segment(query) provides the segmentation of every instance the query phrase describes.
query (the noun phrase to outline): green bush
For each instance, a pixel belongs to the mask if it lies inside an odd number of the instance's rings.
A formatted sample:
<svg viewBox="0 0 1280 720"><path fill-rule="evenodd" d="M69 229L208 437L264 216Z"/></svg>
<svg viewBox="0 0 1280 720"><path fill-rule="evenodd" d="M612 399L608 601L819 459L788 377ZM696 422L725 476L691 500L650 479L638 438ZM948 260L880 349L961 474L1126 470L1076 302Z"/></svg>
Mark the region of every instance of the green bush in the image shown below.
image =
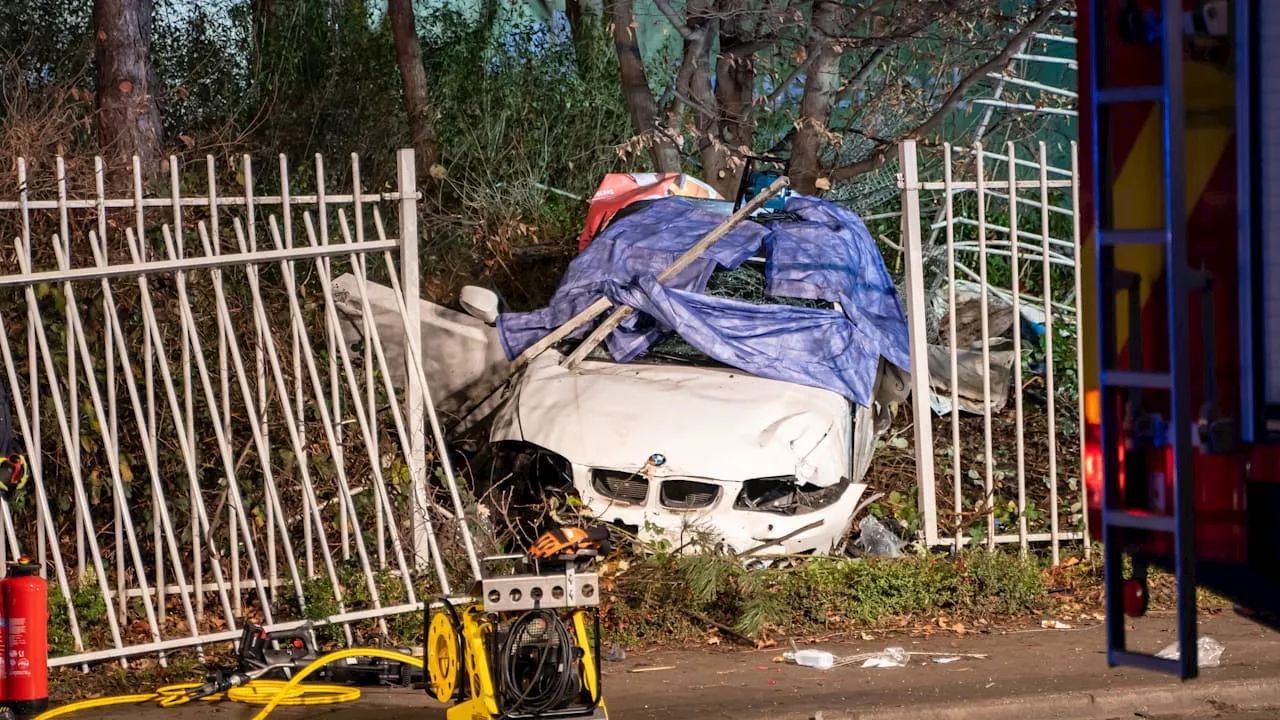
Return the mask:
<svg viewBox="0 0 1280 720"><path fill-rule="evenodd" d="M1015 553L968 550L957 559L941 555L912 556L895 559L849 559L830 557L803 559L791 568L747 571L731 556L715 555L653 557L633 564L614 578L613 594L605 606L606 621L613 636L625 641L650 641L678 636L701 626L696 614L714 620L752 637L769 628L792 634L820 628L871 627L894 617L932 613L988 615L1013 615L1039 611L1048 601L1038 564ZM673 612L672 608L685 608L694 614Z"/></svg>
<svg viewBox="0 0 1280 720"><path fill-rule="evenodd" d="M966 583L966 603L976 610L998 614L1013 614L1041 608L1047 596L1039 568L1033 560L1023 558L1015 553L1004 551L989 552L975 550L964 554L964 575Z"/></svg>

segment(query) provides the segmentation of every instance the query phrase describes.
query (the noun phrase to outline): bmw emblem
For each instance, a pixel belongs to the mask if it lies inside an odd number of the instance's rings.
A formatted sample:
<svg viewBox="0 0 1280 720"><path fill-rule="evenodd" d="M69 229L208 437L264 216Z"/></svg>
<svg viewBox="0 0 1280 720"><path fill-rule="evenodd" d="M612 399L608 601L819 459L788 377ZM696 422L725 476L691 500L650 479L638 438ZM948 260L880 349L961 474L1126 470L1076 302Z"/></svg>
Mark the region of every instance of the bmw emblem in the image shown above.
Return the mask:
<svg viewBox="0 0 1280 720"><path fill-rule="evenodd" d="M659 453L655 453L649 457L649 461L652 465L657 466L661 466L665 464L666 460L665 456Z"/></svg>

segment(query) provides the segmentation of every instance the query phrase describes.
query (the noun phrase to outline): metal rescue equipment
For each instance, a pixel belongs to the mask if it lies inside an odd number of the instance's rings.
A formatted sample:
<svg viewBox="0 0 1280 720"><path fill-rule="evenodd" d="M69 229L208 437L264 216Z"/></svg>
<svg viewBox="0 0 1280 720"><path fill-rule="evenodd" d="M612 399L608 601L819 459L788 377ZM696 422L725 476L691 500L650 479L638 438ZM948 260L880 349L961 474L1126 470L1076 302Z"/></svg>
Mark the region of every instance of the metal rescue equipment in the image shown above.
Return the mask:
<svg viewBox="0 0 1280 720"><path fill-rule="evenodd" d="M599 576L587 568L609 540L607 527L585 529L565 527L544 534L525 555L486 558L489 562L515 560L523 566L518 573L480 579L478 600L456 607L444 599L441 610L425 612L427 689L441 702L449 704L448 720L514 720L538 718L608 718L601 691L599 597Z"/></svg>
<svg viewBox="0 0 1280 720"><path fill-rule="evenodd" d="M1272 180L1262 168L1264 154L1280 149L1280 134L1269 133L1259 110L1270 96L1259 69L1264 48L1258 33L1280 34L1280 3L1260 0L1091 0L1079 6L1082 73L1081 116L1092 120L1080 130L1091 153L1092 178L1080 212L1093 214L1093 240L1082 249L1082 273L1096 273L1084 300L1096 325L1080 333L1081 342L1096 345L1086 365L1085 481L1095 537L1104 543L1109 664L1139 666L1192 679L1198 674L1196 588L1200 584L1228 596L1261 620L1280 605L1280 450L1268 423L1280 405L1263 394L1268 382L1280 389L1280 347L1266 328L1280 317L1280 303L1264 303L1264 291L1279 282L1263 261L1280 259L1280 225L1268 225L1262 200ZM1176 577L1178 658L1169 660L1134 651L1126 645L1125 616L1143 615L1148 603L1147 573L1150 566L1168 567ZM1124 577L1124 558L1132 560L1132 575Z"/></svg>
<svg viewBox="0 0 1280 720"><path fill-rule="evenodd" d="M1105 551L1108 649L1110 664L1133 664L1171 671L1170 663L1181 662L1177 671L1184 677L1194 677L1197 668L1190 450L1193 418L1189 382L1189 298L1193 285L1205 283L1187 268L1184 166L1183 45L1179 42L1163 43L1163 82L1143 86L1109 87L1103 73L1114 61L1108 56L1110 28L1115 19L1107 10L1111 2L1092 0L1094 29L1093 60L1093 120L1095 129L1103 127L1112 108L1120 104L1159 102L1163 115L1163 154L1166 169L1163 190L1164 226L1121 230L1106 223L1111 164L1095 161L1096 244L1098 263L1098 329L1101 339L1100 389L1103 410L1124 406L1123 412L1100 412L1103 465L1102 539ZM1173 566L1177 582L1177 622L1181 661L1169 661L1127 650L1121 601L1123 528L1173 534L1174 540ZM1125 291L1130 318L1140 314L1139 285L1142 278L1115 268L1114 247L1137 244L1159 246L1165 257L1167 296L1167 370L1145 370L1140 340L1129 342L1129 368L1115 368L1117 294ZM1120 466L1137 470L1150 456L1167 456L1168 464L1162 471L1172 479L1173 510L1171 514L1132 509L1121 499ZM1143 391L1160 389L1169 393L1169 418L1144 410ZM1181 7L1163 14L1163 37L1182 38Z"/></svg>

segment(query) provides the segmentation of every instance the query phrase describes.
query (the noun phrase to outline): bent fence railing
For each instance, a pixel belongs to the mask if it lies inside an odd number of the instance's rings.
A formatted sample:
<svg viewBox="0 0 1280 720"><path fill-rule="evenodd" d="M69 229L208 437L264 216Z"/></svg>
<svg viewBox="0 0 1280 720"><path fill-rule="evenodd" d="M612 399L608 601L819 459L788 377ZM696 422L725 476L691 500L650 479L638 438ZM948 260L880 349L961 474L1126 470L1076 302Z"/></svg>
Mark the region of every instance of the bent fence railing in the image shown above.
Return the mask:
<svg viewBox="0 0 1280 720"><path fill-rule="evenodd" d="M1062 543L1083 541L1087 534L1080 439L1082 408L1079 391L1080 351L1076 341L1080 306L1078 178L1075 146L1069 174L1048 164L1044 142L1029 159L1011 143L993 153L978 145L962 148L945 145L921 151L915 141L904 141L899 149L905 291L911 338L913 429L922 535L929 546L1016 543L1025 551L1031 543L1048 543L1055 563L1059 561ZM922 227L921 217L940 219L933 227Z"/></svg>
<svg viewBox="0 0 1280 720"><path fill-rule="evenodd" d="M212 159L184 168L171 156L163 194L148 193L138 160L125 173L123 197L108 195L109 175L100 158L81 172L60 158L47 169L16 162L16 197L0 197L0 349L18 437L33 470L31 486L3 505L1 554L30 556L50 579L51 665L77 664L171 650L234 639L246 619L281 627L314 619L338 640L387 632L389 622L419 623L423 597L446 594L479 572L476 555L447 455L439 454L437 482L428 477L429 447L439 446L440 430L423 371L419 330L418 195L412 150L399 152L394 191L375 193L362 190L359 157L352 156L349 171L329 176L319 155L306 173L291 174L287 160L256 167L247 156L224 168ZM393 287L408 339L403 388L393 387L365 290L374 281ZM344 272L356 277L363 343L346 342L330 281ZM274 193L261 193L254 171L274 179ZM393 218L400 237L388 237L383 213Z"/></svg>

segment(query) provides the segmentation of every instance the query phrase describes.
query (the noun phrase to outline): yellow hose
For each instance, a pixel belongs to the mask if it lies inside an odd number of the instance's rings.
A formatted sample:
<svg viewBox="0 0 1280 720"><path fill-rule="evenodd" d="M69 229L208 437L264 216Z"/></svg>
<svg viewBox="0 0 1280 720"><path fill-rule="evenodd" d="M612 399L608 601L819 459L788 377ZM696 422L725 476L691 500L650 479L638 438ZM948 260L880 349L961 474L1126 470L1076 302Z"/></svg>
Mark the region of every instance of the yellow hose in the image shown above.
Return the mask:
<svg viewBox="0 0 1280 720"><path fill-rule="evenodd" d="M265 706L253 720L264 720L279 706L312 706L351 702L361 698L360 690L354 687L330 684L311 684L300 686L301 681L310 674L330 663L350 657L378 657L408 664L417 668L423 668L423 659L396 652L374 648L352 648L331 653L320 658L304 668L288 681L272 680L255 680L245 685L230 689L225 696L220 694L203 697L200 701L217 701L225 699L252 705ZM191 701L187 693L191 689L200 687L199 682L161 687L153 693L125 695L88 700L48 710L34 720L49 720L82 711L119 705L134 704L156 701L163 707L176 707Z"/></svg>
<svg viewBox="0 0 1280 720"><path fill-rule="evenodd" d="M125 704L137 704L147 702L159 698L156 693L125 695L88 700L48 710L38 716L36 720L48 720L81 711Z"/></svg>
<svg viewBox="0 0 1280 720"><path fill-rule="evenodd" d="M294 692L297 685L311 673L332 662L350 657L378 657L395 661L404 662L416 668L422 669L424 665L423 659L396 652L374 648L352 648L334 652L321 657L300 671L281 687L278 694L255 716L253 720L264 720L278 706L283 704L289 693Z"/></svg>

